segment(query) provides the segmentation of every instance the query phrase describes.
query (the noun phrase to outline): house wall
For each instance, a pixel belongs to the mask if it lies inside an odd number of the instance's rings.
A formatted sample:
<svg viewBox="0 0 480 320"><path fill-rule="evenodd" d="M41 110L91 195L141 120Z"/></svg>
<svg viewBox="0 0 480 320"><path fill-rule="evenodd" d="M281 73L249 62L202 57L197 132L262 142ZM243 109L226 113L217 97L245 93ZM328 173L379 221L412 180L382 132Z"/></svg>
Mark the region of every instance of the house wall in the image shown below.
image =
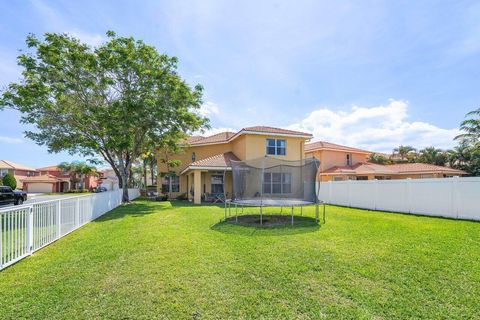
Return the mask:
<svg viewBox="0 0 480 320"><path fill-rule="evenodd" d="M172 170L178 174L192 162L192 153L195 152L196 160L200 160L223 153L232 152L241 160L253 159L265 156L266 152L266 139L286 139L286 156L273 156L287 160L300 160L304 158L304 150L305 138L274 136L248 134L244 134L227 143L216 144L200 146L192 146L173 156L171 155L171 159L180 160L181 162L180 166ZM180 176L180 192L171 193L172 198L184 193L188 195L193 182L193 177L185 174ZM159 149L156 155L158 168L157 183L157 191L161 193L161 174L167 172L167 167L165 163L161 163L164 156ZM202 191L211 192L211 177L212 173L206 171L202 173ZM231 173L228 171L225 180L225 185L226 191L232 194L232 182Z"/></svg>
<svg viewBox="0 0 480 320"><path fill-rule="evenodd" d="M352 155L352 165L362 162L366 162L368 158L368 154L357 153L353 153L341 151L321 150L319 151L314 151L306 152L306 157L314 157L320 160L320 171L324 171L334 166L343 166L347 165L346 158L347 153Z"/></svg>
<svg viewBox="0 0 480 320"><path fill-rule="evenodd" d="M281 159L290 160L300 160L304 158L304 148L305 138L273 136L248 134L244 135L246 140L245 143L246 147L245 154L245 160L259 158L265 156L266 152L266 139L286 139L286 156L273 156Z"/></svg>

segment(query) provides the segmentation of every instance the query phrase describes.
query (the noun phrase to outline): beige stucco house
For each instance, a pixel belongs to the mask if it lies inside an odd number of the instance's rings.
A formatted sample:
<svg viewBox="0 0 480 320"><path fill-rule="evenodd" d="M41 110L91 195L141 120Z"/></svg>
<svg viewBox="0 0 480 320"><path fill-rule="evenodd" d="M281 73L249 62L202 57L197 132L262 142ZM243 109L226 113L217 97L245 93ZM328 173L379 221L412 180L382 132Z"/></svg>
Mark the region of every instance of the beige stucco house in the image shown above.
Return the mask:
<svg viewBox="0 0 480 320"><path fill-rule="evenodd" d="M181 161L181 165L173 170L176 175L167 174L167 168L164 162L165 157L159 149L157 153L158 173L157 182L157 192L168 193L173 197L177 197L183 194L195 203L201 203L202 199L218 194L223 194L225 188L227 196L232 194L232 180L230 160L247 160L259 158L266 155L287 160L302 160L305 155L304 150L305 142L312 138L311 134L302 132L271 127L256 126L245 128L237 132L224 132L207 137L197 136L190 137L186 143L186 147L182 152L171 157Z"/></svg>
<svg viewBox="0 0 480 320"><path fill-rule="evenodd" d="M380 180L401 179L410 178L414 179L419 178L440 178L467 175L464 171L441 166L422 163L407 163L384 165L369 163L368 160L369 156L372 152L356 148L321 141L310 143L305 145L305 151L306 157L315 157L320 160L319 180L323 181L362 180Z"/></svg>

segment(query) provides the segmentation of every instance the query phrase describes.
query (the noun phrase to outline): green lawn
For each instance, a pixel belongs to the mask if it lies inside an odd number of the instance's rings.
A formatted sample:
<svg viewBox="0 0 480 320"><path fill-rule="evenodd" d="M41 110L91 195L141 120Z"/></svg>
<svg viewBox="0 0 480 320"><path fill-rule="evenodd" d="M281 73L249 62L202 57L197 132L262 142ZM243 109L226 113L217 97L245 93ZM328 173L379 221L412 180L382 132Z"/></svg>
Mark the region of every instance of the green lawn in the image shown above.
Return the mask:
<svg viewBox="0 0 480 320"><path fill-rule="evenodd" d="M336 207L327 207L327 224L320 227L306 224L296 228L285 227L262 229L218 223L223 216L223 208L214 206L195 207L179 203L138 201L131 205L119 208L0 273L0 319L21 318L78 319L104 318L117 319L145 318L192 319L313 319L323 318L372 319L460 319L480 317L480 223L367 211ZM313 208L308 208L303 214L313 216Z"/></svg>

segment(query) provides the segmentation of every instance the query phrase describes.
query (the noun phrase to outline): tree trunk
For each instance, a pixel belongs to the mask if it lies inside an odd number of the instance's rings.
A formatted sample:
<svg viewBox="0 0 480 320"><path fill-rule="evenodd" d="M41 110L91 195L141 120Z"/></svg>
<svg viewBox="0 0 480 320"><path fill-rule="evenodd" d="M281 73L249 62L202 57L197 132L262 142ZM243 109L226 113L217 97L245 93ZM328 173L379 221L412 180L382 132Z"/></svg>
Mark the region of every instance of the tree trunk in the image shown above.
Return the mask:
<svg viewBox="0 0 480 320"><path fill-rule="evenodd" d="M130 202L128 193L128 189L130 166L129 164L125 165L123 159L120 159L118 167L118 175L119 183L121 183L122 193L122 203L128 203Z"/></svg>
<svg viewBox="0 0 480 320"><path fill-rule="evenodd" d="M146 162L144 159L143 164L143 174L145 191L145 195L147 195L147 171Z"/></svg>
<svg viewBox="0 0 480 320"><path fill-rule="evenodd" d="M128 178L127 182L128 181L127 185L132 188L133 186L133 172L131 166L128 170Z"/></svg>
<svg viewBox="0 0 480 320"><path fill-rule="evenodd" d="M154 169L155 165L153 161L151 164L150 162L150 167L151 181L151 185L154 185L155 184L154 175Z"/></svg>

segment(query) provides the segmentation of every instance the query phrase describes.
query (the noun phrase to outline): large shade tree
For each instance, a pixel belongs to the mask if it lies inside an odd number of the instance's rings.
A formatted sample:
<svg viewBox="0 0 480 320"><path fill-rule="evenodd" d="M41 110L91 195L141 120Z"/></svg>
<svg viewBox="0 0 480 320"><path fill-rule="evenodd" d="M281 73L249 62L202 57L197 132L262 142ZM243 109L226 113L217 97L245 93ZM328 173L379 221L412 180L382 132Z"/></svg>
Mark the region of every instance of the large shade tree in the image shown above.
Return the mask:
<svg viewBox="0 0 480 320"><path fill-rule="evenodd" d="M191 87L177 74L177 59L158 52L154 47L129 37L118 37L112 32L107 32L108 41L98 47L93 48L66 34L45 33L44 40L30 34L25 41L29 50L18 57L18 64L23 68L21 81L9 84L1 98L1 105L19 110L22 114L22 122L35 125L36 130L26 131L26 136L41 145L46 145L50 152L66 151L92 157L101 156L114 170L123 189L123 202L129 202L127 186L132 163L140 157L147 139L158 142L208 126L208 120L195 111L201 106L202 86Z"/></svg>

